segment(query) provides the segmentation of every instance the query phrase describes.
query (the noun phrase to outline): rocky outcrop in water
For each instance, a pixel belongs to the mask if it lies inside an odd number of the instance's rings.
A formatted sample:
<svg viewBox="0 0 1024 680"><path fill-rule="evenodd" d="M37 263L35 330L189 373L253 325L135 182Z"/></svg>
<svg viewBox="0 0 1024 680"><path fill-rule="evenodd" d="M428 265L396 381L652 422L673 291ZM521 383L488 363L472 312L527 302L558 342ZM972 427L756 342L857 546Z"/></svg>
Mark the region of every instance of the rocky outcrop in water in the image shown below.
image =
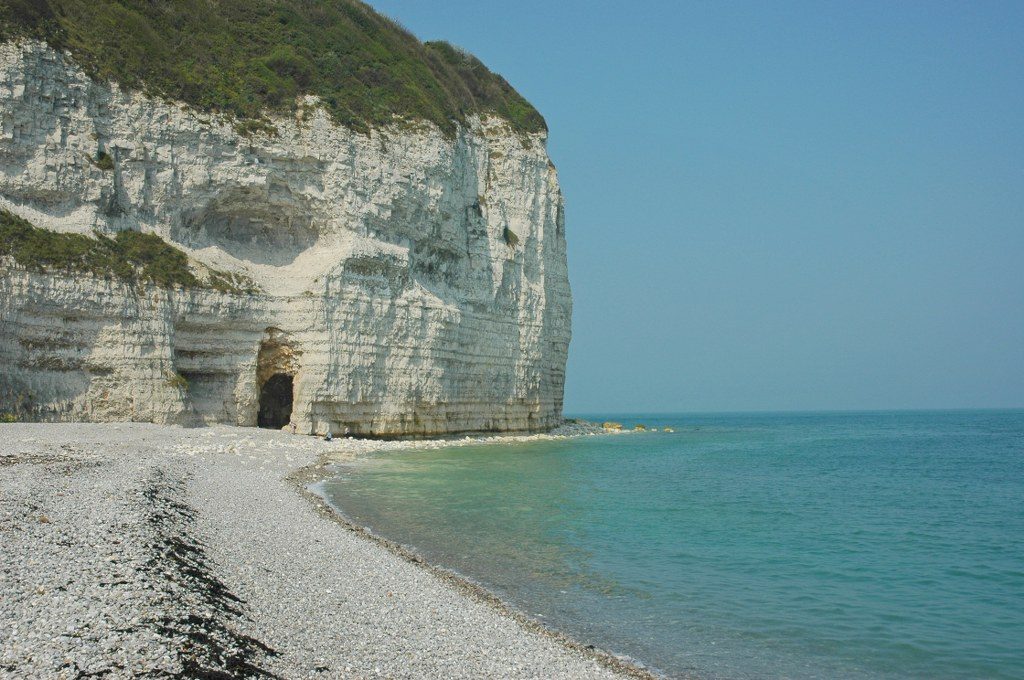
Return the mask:
<svg viewBox="0 0 1024 680"><path fill-rule="evenodd" d="M474 431L541 430L560 423L564 369L570 334L571 300L566 269L563 203L554 167L545 152L545 133L517 131L497 116L475 115L450 134L434 125L404 123L357 132L333 122L312 96L303 99L294 116L273 118L271 129L245 133L229 120L92 79L67 56L38 41L19 40L0 45L0 208L54 232L109 235L128 229L156 235L185 252L198 282L224 273L246 284L234 287L166 285L0 259L0 412L31 419L295 425L298 431L394 436Z"/></svg>

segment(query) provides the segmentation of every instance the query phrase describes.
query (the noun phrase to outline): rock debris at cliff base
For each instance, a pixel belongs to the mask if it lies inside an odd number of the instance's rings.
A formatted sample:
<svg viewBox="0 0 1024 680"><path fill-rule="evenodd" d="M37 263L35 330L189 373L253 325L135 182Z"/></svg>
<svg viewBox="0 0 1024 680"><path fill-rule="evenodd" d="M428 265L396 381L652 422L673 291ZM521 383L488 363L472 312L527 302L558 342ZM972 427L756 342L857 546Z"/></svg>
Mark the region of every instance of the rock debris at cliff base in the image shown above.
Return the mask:
<svg viewBox="0 0 1024 680"><path fill-rule="evenodd" d="M0 426L0 632L0 676L28 677L616 677L616 672L464 594L425 568L411 563L321 515L285 478L325 454L346 457L359 451L409 445L396 442L344 441L331 443L269 431L220 427L188 429L147 425L17 424Z"/></svg>

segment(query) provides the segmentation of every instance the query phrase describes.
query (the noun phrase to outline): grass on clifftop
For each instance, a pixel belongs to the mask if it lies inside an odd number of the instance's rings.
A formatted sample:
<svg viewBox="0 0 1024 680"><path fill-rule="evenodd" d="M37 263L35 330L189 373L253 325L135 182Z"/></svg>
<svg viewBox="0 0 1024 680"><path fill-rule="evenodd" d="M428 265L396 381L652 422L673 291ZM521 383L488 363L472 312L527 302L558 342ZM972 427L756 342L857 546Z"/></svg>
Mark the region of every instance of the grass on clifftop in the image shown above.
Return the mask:
<svg viewBox="0 0 1024 680"><path fill-rule="evenodd" d="M239 276L217 271L212 272L209 282L203 282L191 272L187 254L155 235L131 231L120 231L112 238L97 234L95 238L77 234L60 233L38 228L27 221L5 210L0 210L0 257L11 256L17 264L31 270L87 273L104 278L115 278L132 283L147 281L163 287L211 288L224 292L252 292L251 283Z"/></svg>
<svg viewBox="0 0 1024 680"><path fill-rule="evenodd" d="M535 132L547 129L543 117L500 76L492 73L474 57L444 42L422 42L403 28L358 0L4 0L0 5L0 41L21 37L41 38L57 49L67 50L93 78L115 81L125 87L180 101L204 111L221 112L249 122L249 129L268 112L285 113L295 110L298 95L317 94L336 122L358 130L399 120L430 120L449 134L471 114L488 112L505 118L517 132Z"/></svg>

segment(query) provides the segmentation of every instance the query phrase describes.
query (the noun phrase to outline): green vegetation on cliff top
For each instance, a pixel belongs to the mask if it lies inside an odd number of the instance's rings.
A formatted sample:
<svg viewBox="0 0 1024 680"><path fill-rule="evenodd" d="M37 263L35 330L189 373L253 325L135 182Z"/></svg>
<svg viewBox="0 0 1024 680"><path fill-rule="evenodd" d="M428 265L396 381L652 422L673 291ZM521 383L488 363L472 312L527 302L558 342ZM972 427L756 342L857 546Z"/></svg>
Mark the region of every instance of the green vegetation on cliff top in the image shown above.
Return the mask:
<svg viewBox="0 0 1024 680"><path fill-rule="evenodd" d="M163 287L210 288L225 292L255 292L255 286L247 278L211 269L208 281L202 281L191 272L187 254L155 235L123 230L111 238L97 234L95 238L79 234L59 233L39 228L8 211L0 210L0 257L8 256L25 268L37 271L81 272L104 278L114 278L131 283L147 281Z"/></svg>
<svg viewBox="0 0 1024 680"><path fill-rule="evenodd" d="M336 122L360 130L398 120L428 120L450 133L472 113L493 113L507 120L517 132L534 132L547 129L541 115L500 76L489 71L478 59L444 42L421 42L405 29L357 0L4 0L0 5L0 42L24 36L44 40L57 49L66 50L93 78L116 81L124 87L183 102L204 111L225 113L246 121L261 121L266 112L285 113L295 110L298 95L317 94Z"/></svg>

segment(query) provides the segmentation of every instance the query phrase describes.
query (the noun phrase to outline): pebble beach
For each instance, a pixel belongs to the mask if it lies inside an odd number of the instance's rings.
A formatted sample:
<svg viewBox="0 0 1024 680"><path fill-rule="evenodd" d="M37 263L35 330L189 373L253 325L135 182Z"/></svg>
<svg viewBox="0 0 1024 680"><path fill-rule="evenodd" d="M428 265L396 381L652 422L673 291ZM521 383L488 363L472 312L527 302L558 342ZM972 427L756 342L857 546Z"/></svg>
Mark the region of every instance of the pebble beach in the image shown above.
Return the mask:
<svg viewBox="0 0 1024 680"><path fill-rule="evenodd" d="M349 525L306 487L323 476L329 464L382 449L478 443L482 440L395 442L339 439L332 442L273 431L218 426L194 429L138 424L6 424L0 430L0 676L22 678L145 677L206 678L409 677L608 678L646 675L641 669L545 629L454 574L422 563L416 555ZM585 434L586 427L569 425L559 436ZM499 442L548 436L489 438Z"/></svg>

